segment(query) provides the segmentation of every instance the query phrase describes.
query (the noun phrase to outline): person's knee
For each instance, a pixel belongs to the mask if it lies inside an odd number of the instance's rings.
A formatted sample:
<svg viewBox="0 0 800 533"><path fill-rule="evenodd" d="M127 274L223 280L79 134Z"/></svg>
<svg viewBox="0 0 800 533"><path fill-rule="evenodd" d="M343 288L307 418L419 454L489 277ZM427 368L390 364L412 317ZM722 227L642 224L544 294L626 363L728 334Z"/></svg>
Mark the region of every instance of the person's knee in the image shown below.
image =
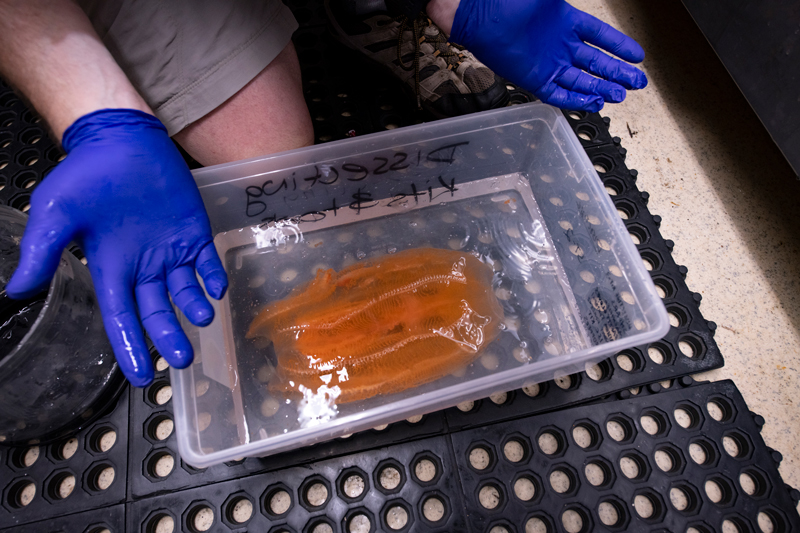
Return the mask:
<svg viewBox="0 0 800 533"><path fill-rule="evenodd" d="M173 137L190 155L203 165L213 165L313 145L314 141L313 125L303 96L299 65L294 48L290 42L273 61L244 87L210 113L184 128Z"/></svg>

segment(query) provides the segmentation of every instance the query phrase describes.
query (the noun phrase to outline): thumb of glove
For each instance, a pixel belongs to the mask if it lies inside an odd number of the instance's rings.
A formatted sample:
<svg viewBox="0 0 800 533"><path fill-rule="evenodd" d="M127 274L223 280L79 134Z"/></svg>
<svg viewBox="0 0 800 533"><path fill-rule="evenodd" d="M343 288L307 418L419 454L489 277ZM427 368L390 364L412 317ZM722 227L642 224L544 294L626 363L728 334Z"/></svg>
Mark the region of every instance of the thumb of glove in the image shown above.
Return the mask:
<svg viewBox="0 0 800 533"><path fill-rule="evenodd" d="M24 299L32 297L47 288L58 266L63 250L73 237L73 224L52 200L45 205L32 206L30 217L21 242L20 259L18 266L5 289L9 297L17 299Z"/></svg>

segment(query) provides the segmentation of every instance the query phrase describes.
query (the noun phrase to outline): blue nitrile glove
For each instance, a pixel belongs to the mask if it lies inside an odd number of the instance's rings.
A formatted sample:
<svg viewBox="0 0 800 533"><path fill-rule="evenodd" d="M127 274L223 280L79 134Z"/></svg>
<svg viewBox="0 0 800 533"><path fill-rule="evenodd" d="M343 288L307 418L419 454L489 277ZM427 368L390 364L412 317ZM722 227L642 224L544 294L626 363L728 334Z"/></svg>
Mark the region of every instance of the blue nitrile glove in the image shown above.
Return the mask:
<svg viewBox="0 0 800 533"><path fill-rule="evenodd" d="M598 111L605 102L620 102L626 97L626 89L641 89L647 85L647 78L642 71L626 63L612 58L586 43L594 45L612 53L623 60L638 63L644 59L644 51L635 41L598 19L573 7L562 0L461 0L456 12L450 37L452 41L464 46L496 73L532 92L544 102L566 109Z"/></svg>
<svg viewBox="0 0 800 533"><path fill-rule="evenodd" d="M30 297L47 287L57 267L63 248L74 239L86 255L106 329L120 367L133 385L143 387L152 381L153 369L141 324L145 326L157 349L173 367L184 368L192 362L193 350L178 322L168 297L168 290L177 306L194 325L202 326L211 323L214 313L199 284L195 272L199 272L210 295L221 299L227 288L227 278L213 244L209 221L193 177L160 121L151 115L131 109L106 109L87 114L76 121L64 133L63 146L68 155L38 187L32 195L30 217L21 245L20 264L5 290L13 299Z"/></svg>

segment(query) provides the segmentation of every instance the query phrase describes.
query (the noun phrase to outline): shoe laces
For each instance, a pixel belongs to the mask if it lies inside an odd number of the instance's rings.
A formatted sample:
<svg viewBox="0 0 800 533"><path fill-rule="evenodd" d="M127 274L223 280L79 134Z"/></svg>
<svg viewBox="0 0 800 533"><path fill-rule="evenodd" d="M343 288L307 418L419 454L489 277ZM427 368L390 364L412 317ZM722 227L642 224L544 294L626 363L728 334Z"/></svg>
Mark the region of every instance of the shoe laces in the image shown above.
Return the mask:
<svg viewBox="0 0 800 533"><path fill-rule="evenodd" d="M406 71L414 70L415 76L415 92L418 109L422 110L420 88L420 67L421 45L426 42L431 43L435 50L433 56L445 58L448 70L452 70L460 65L465 56L462 52L466 49L454 43L449 42L442 32L438 29L430 18L421 13L410 24L408 18L404 15L393 17L394 21L400 22L397 49L397 60L400 67ZM407 29L411 31L414 41L414 58L411 65L406 65L402 58L402 46L405 40L404 34ZM420 35L428 25L437 29L436 35L432 37L425 34Z"/></svg>

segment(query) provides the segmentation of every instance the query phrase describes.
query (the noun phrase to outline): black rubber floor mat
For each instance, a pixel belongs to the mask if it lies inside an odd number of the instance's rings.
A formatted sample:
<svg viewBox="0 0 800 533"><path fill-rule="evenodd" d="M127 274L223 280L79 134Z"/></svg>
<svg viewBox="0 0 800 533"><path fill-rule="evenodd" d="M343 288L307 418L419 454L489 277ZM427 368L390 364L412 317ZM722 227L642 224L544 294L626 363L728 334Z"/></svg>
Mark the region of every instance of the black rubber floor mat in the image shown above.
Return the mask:
<svg viewBox="0 0 800 533"><path fill-rule="evenodd" d="M447 439L440 436L292 468L144 499L128 505L127 531L155 532L157 525L172 522L179 531L246 531L300 533L367 531L466 531L466 525L456 472Z"/></svg>
<svg viewBox="0 0 800 533"><path fill-rule="evenodd" d="M487 532L500 525L506 532L665 531L719 532L796 531L800 526L800 518L795 508L800 493L784 484L776 468L781 457L765 445L759 432L764 419L750 412L732 381L693 385L618 401L594 404L456 433L451 436L472 532Z"/></svg>
<svg viewBox="0 0 800 533"><path fill-rule="evenodd" d="M130 499L138 499L157 494L234 479L260 472L267 472L373 448L385 446L445 433L446 428L442 411L364 432L265 458L249 458L201 469L193 468L180 458L175 437L173 433L171 392L166 371L159 371L154 383L144 390L133 389L134 400L131 411L131 426L138 429L130 437L130 462L138 467L131 470L128 478ZM197 386L206 389L213 385L200 382Z"/></svg>
<svg viewBox="0 0 800 533"><path fill-rule="evenodd" d="M68 515L61 515L56 518L2 530L8 533L61 533L90 533L125 532L125 504L119 504Z"/></svg>
<svg viewBox="0 0 800 533"><path fill-rule="evenodd" d="M11 526L124 502L126 497L128 473L128 417L129 397L127 389L122 394L114 410L72 438L45 446L32 445L28 447L0 447L0 482L3 498L0 508L0 529Z"/></svg>

